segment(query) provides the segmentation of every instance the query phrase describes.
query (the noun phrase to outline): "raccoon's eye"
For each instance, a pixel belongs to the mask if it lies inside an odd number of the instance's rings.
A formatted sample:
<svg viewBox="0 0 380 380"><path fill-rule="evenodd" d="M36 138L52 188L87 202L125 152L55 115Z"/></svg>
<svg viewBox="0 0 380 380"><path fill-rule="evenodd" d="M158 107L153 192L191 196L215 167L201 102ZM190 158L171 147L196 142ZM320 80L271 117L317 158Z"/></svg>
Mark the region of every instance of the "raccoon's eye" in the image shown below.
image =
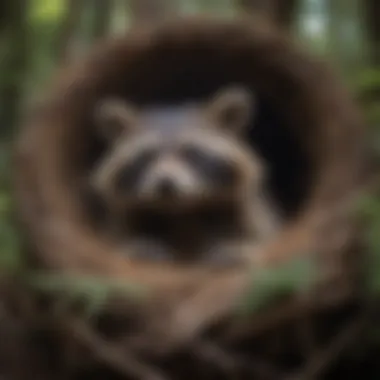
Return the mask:
<svg viewBox="0 0 380 380"><path fill-rule="evenodd" d="M117 190L132 190L138 183L142 175L145 171L148 166L153 162L159 153L155 150L150 150L142 152L122 167L119 171L116 176L115 182L115 186Z"/></svg>
<svg viewBox="0 0 380 380"><path fill-rule="evenodd" d="M219 185L228 185L236 181L238 175L233 163L222 157L216 156L197 147L189 146L183 148L182 155L187 162L199 173L213 183Z"/></svg>

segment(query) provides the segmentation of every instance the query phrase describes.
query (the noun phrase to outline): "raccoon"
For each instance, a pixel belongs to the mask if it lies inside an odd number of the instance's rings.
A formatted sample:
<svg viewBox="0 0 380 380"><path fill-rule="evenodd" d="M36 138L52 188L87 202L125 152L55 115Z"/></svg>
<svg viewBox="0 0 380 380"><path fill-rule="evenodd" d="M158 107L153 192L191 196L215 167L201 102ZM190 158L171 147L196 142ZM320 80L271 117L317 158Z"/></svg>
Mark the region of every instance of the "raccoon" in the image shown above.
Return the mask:
<svg viewBox="0 0 380 380"><path fill-rule="evenodd" d="M243 87L230 86L221 90L210 99L201 103L187 103L181 106L155 107L140 109L127 102L116 99L105 100L98 108L96 118L101 135L108 140L110 150L95 169L91 179L92 186L104 200L110 215L109 226L118 238L128 242L126 248L130 256L142 258L165 259L185 258L193 260L197 258L210 263L238 261L240 242L258 242L270 237L278 228L278 222L274 208L268 200L264 191L265 172L263 163L250 147L245 145L243 136L252 116L253 96Z"/></svg>

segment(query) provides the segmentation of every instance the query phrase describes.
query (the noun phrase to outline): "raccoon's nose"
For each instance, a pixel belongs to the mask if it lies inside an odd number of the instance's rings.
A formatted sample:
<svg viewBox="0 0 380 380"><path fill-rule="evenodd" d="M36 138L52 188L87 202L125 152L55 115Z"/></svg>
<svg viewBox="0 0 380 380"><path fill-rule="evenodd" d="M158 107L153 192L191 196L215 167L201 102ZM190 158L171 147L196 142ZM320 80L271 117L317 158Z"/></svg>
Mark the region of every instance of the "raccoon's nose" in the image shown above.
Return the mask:
<svg viewBox="0 0 380 380"><path fill-rule="evenodd" d="M173 179L169 178L162 178L157 184L156 186L156 190L159 195L164 197L173 196L177 193L177 187Z"/></svg>

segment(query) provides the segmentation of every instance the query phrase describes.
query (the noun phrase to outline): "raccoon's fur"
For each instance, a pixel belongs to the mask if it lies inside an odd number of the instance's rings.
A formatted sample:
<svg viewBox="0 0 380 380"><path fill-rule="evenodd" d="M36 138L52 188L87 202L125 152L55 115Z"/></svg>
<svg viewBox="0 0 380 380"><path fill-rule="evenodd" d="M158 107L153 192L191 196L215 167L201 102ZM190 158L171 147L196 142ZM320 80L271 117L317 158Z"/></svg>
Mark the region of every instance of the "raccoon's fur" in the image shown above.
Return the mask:
<svg viewBox="0 0 380 380"><path fill-rule="evenodd" d="M185 104L181 106L150 108L139 110L132 105L116 99L111 99L98 106L97 121L103 136L109 140L110 149L93 174L92 185L104 200L110 215L110 227L127 243L129 250L139 257L175 258L175 252L181 252L181 257L194 258L198 253L205 261L217 262L221 259L236 259L240 255L236 251L243 242L258 242L274 233L278 227L274 212L265 196L263 189L265 171L263 165L250 147L246 146L242 137L244 130L251 118L253 97L242 87L228 87L216 94L210 101L199 104Z"/></svg>

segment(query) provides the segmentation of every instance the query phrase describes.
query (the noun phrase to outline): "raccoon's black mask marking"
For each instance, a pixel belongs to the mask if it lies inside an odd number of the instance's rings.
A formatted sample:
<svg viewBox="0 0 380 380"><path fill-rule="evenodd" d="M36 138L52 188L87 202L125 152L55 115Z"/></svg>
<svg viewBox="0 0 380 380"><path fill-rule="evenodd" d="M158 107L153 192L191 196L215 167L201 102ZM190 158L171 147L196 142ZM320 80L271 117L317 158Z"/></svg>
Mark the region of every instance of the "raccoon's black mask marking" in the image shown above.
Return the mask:
<svg viewBox="0 0 380 380"><path fill-rule="evenodd" d="M213 154L195 145L188 145L177 149L173 154L175 159L180 160L197 174L202 180L215 187L221 186L226 187L233 185L238 179L238 170L228 159ZM120 192L132 192L138 185L144 175L149 168L156 160L160 159L160 155L166 154L165 150L160 152L158 148L150 148L140 152L130 161L125 164L117 173L115 177L115 189Z"/></svg>
<svg viewBox="0 0 380 380"><path fill-rule="evenodd" d="M233 183L237 180L237 169L227 159L213 155L206 151L196 146L187 146L182 150L182 155L188 164L198 173L211 184L223 186L231 185Z"/></svg>
<svg viewBox="0 0 380 380"><path fill-rule="evenodd" d="M123 166L117 173L115 177L115 186L116 190L121 192L130 191L134 189L137 185L149 166L151 164L158 158L159 154L158 150L151 149L139 153L134 159Z"/></svg>

